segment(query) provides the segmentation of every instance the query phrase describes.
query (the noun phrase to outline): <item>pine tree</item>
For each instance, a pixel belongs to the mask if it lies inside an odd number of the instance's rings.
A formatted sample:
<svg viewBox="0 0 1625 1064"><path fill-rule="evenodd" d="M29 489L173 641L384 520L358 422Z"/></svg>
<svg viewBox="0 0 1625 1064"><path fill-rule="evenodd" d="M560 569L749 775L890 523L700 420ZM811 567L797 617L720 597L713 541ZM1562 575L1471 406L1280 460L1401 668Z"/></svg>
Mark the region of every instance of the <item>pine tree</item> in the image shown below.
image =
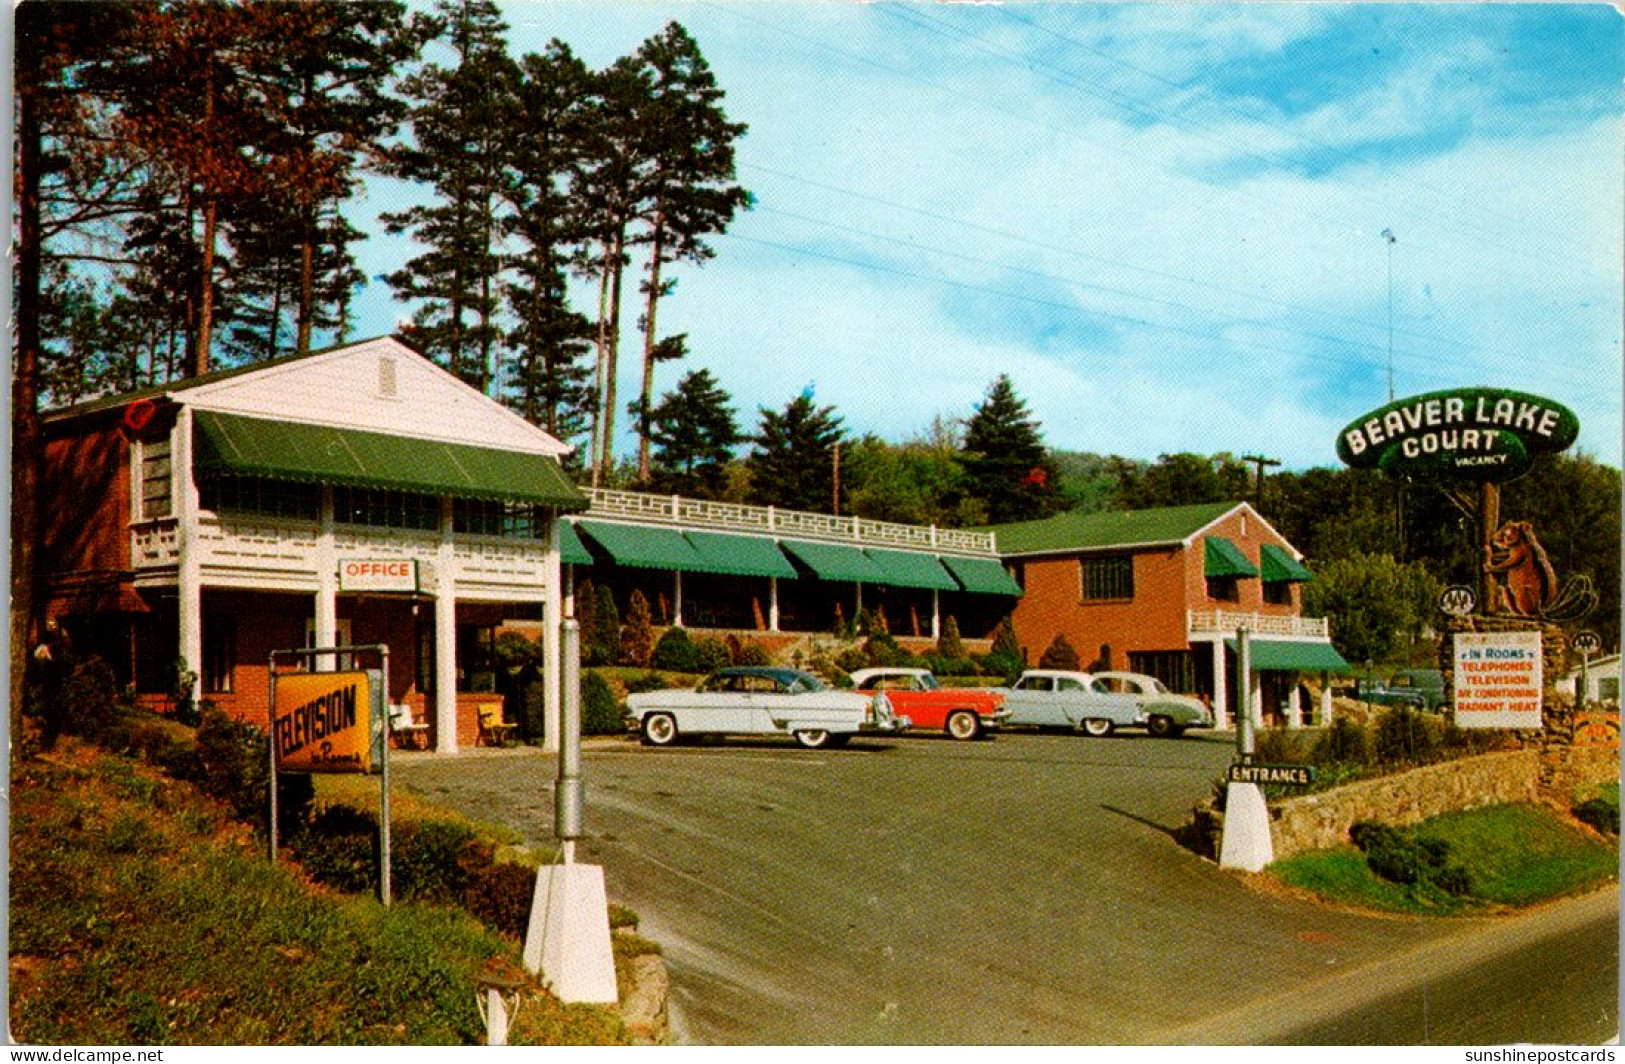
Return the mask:
<svg viewBox="0 0 1625 1064"><path fill-rule="evenodd" d="M760 429L752 441L755 447L746 460L751 476L751 490L754 503L828 513L834 506L834 451L843 438L842 422L832 407L816 408L809 389L778 412L761 409Z"/></svg>
<svg viewBox="0 0 1625 1064"><path fill-rule="evenodd" d="M652 656L654 642L651 611L647 598L638 590L634 590L630 595L627 619L620 636L620 656L623 663L639 667L648 667Z"/></svg>
<svg viewBox="0 0 1625 1064"><path fill-rule="evenodd" d="M1031 519L1053 513L1063 504L1057 470L1041 439L1038 424L1006 375L1000 375L990 387L987 396L967 423L962 448L961 461L965 471L967 495L984 500L990 520L996 523Z"/></svg>
<svg viewBox="0 0 1625 1064"><path fill-rule="evenodd" d="M683 376L673 391L666 394L651 412L650 436L657 450L650 483L659 491L704 498L717 498L725 487L725 468L732 459L734 449L742 440L728 396L708 370L699 368Z"/></svg>

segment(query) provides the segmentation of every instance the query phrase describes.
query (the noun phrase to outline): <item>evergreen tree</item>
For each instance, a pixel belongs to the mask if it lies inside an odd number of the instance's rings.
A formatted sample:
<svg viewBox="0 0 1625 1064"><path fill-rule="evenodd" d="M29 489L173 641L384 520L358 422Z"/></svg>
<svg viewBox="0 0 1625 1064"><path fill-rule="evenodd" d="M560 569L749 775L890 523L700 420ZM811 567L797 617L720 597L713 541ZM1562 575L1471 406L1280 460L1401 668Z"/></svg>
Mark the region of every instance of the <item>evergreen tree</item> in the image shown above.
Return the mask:
<svg viewBox="0 0 1625 1064"><path fill-rule="evenodd" d="M762 409L759 431L752 440L754 447L746 461L751 477L752 501L758 504L828 513L834 505L834 454L843 437L842 422L831 407L815 407L810 389L787 404L782 413Z"/></svg>
<svg viewBox="0 0 1625 1064"><path fill-rule="evenodd" d="M734 449L742 440L728 396L708 370L702 368L686 374L651 412L650 436L656 447L652 484L660 491L703 498L717 498L725 488L725 468L732 459Z"/></svg>
<svg viewBox="0 0 1625 1064"><path fill-rule="evenodd" d="M990 387L986 397L966 424L961 456L968 496L984 501L989 521L996 523L1025 520L1045 516L1064 504L1057 471L1041 439L1038 424L1015 391L1008 375L1000 375Z"/></svg>
<svg viewBox="0 0 1625 1064"><path fill-rule="evenodd" d="M630 596L627 620L620 634L620 654L622 663L647 668L652 657L654 642L651 611L648 601L641 591L635 589Z"/></svg>
<svg viewBox="0 0 1625 1064"><path fill-rule="evenodd" d="M440 0L436 27L455 58L450 66L432 65L403 80L401 87L415 106L410 118L411 140L391 150L386 169L392 176L429 185L437 201L381 217L389 233L409 232L429 249L387 277L399 300L419 300L407 337L473 387L489 392L504 336L499 323L501 258L499 214L506 180L503 141L513 105L517 73L503 40L507 28L492 0Z"/></svg>
<svg viewBox="0 0 1625 1064"><path fill-rule="evenodd" d="M648 157L639 212L647 228L648 270L643 287L646 301L641 323L644 332L642 389L638 400L639 480L650 478L650 408L653 400L655 364L681 356L682 349L656 337L658 301L670 292L673 282L662 279L662 267L669 262L703 263L715 254L702 238L725 230L736 211L747 204L748 193L734 182L734 142L746 132L745 124L729 122L721 106L723 95L695 40L675 21L657 36L644 42L637 54L649 86L641 117Z"/></svg>

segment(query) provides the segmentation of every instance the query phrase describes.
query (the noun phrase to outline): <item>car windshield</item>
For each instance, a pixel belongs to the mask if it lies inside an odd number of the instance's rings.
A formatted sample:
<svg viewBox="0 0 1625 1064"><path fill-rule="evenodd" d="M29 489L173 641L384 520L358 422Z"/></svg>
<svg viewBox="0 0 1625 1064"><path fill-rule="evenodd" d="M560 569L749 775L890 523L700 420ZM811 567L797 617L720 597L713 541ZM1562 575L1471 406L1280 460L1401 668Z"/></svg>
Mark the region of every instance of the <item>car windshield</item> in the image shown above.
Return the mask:
<svg viewBox="0 0 1625 1064"><path fill-rule="evenodd" d="M941 686L934 676L926 674L917 677L917 681L919 689L927 691L939 690Z"/></svg>
<svg viewBox="0 0 1625 1064"><path fill-rule="evenodd" d="M815 677L808 675L799 675L788 684L788 692L794 694L819 692L827 689L825 685Z"/></svg>

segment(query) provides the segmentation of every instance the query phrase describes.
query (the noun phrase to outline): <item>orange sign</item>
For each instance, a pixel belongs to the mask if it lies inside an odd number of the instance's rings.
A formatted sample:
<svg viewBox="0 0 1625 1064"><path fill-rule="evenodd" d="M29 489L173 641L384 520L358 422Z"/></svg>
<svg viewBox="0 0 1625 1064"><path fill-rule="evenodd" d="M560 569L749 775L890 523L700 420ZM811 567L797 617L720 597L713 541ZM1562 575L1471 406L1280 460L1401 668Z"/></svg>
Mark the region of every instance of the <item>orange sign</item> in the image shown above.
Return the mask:
<svg viewBox="0 0 1625 1064"><path fill-rule="evenodd" d="M1621 745L1621 716L1619 711L1582 711L1575 714L1574 721L1572 743L1575 747L1601 747L1618 749Z"/></svg>
<svg viewBox="0 0 1625 1064"><path fill-rule="evenodd" d="M286 674L276 677L272 710L272 734L278 769L307 772L361 773L370 772L372 751L372 719L373 675L363 671Z"/></svg>

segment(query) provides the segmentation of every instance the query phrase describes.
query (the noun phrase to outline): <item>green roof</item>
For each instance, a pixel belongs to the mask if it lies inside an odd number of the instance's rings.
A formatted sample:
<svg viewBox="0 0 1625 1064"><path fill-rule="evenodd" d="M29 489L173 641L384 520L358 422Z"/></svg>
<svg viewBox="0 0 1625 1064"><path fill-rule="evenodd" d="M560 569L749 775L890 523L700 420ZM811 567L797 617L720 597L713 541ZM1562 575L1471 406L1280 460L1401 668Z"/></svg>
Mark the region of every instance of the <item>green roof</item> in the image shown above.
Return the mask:
<svg viewBox="0 0 1625 1064"><path fill-rule="evenodd" d="M998 555L1006 557L1024 555L1171 545L1179 544L1242 504L1233 501L1129 511L1112 511L1083 514L1074 512L1034 521L994 526L986 530L994 532Z"/></svg>
<svg viewBox="0 0 1625 1064"><path fill-rule="evenodd" d="M1240 548L1226 538L1215 536L1207 536L1204 542L1204 575L1208 577L1255 577L1259 575L1258 569L1252 565Z"/></svg>
<svg viewBox="0 0 1625 1064"><path fill-rule="evenodd" d="M794 557L804 563L820 580L880 584L887 584L891 582L886 571L873 561L858 547L839 544L794 540L783 540L780 545Z"/></svg>
<svg viewBox="0 0 1625 1064"><path fill-rule="evenodd" d="M1271 583L1286 582L1306 582L1313 579L1312 573L1284 549L1273 544L1264 544L1261 548L1260 568L1263 581Z"/></svg>
<svg viewBox="0 0 1625 1064"><path fill-rule="evenodd" d="M1255 671L1352 672L1349 664L1330 643L1268 640L1254 638L1249 641L1250 665ZM1236 650L1236 639L1226 639L1226 647Z"/></svg>
<svg viewBox="0 0 1625 1064"><path fill-rule="evenodd" d="M392 435L355 429L280 421L202 410L195 413L196 468L204 472L326 484L420 492L458 497L534 503L574 510L584 509L589 501L567 478L555 457Z"/></svg>
<svg viewBox="0 0 1625 1064"><path fill-rule="evenodd" d="M1024 591L996 559L968 558L945 555L940 559L967 592L1021 596Z"/></svg>
<svg viewBox="0 0 1625 1064"><path fill-rule="evenodd" d="M954 591L959 590L959 584L934 555L905 551L876 548L864 548L864 553L883 570L886 576L885 583L893 586Z"/></svg>
<svg viewBox="0 0 1625 1064"><path fill-rule="evenodd" d="M680 532L673 528L640 526L582 520L577 523L579 529L617 564L630 567L686 571L706 571L708 566L700 554Z"/></svg>
<svg viewBox="0 0 1625 1064"><path fill-rule="evenodd" d="M795 578L798 573L774 540L762 537L689 530L683 534L707 564L707 571L732 575Z"/></svg>
<svg viewBox="0 0 1625 1064"><path fill-rule="evenodd" d="M578 565L591 565L594 559L582 541L573 523L568 521L559 521L560 557L563 563Z"/></svg>

